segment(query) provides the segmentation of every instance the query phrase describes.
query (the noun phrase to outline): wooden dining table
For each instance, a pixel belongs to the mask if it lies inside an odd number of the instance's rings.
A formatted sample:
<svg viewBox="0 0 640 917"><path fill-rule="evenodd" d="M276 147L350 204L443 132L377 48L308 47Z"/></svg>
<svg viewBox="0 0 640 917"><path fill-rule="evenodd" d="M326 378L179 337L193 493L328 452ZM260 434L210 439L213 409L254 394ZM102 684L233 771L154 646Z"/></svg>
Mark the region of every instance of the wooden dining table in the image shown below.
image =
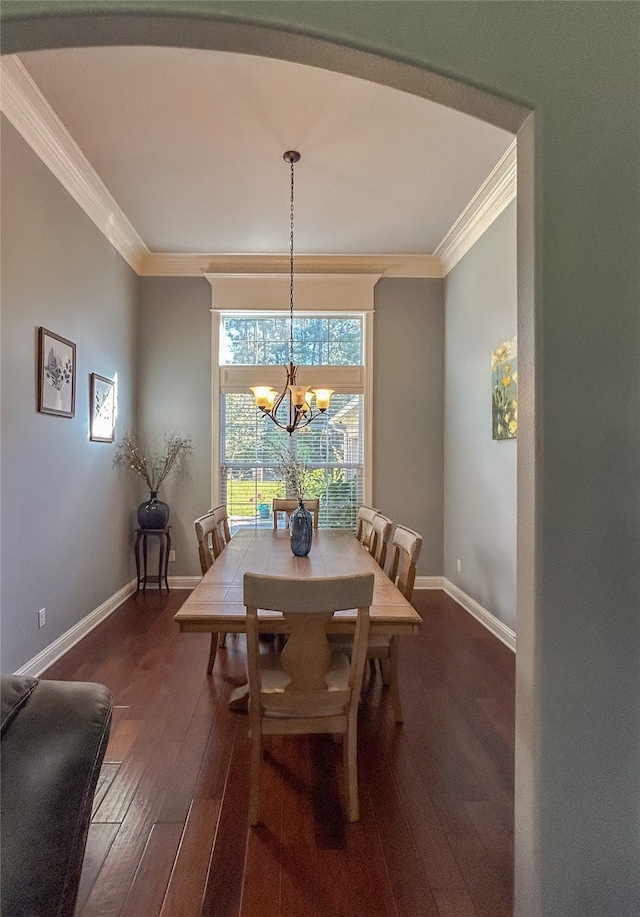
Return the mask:
<svg viewBox="0 0 640 917"><path fill-rule="evenodd" d="M421 622L420 616L350 530L320 529L314 531L311 549L307 557L297 557L291 552L288 529L275 530L254 527L238 530L175 615L175 620L183 633L246 633L246 612L243 600L243 576L247 572L299 578L302 589L306 578L373 572L375 577L373 598L370 610L370 634L394 637L415 633ZM331 633L354 634L357 613L353 610L335 613L327 629ZM287 633L283 616L277 612L259 611L258 618L260 632L274 634ZM231 701L236 708L241 708L245 692L239 691ZM397 684L392 684L392 692L397 689Z"/></svg>

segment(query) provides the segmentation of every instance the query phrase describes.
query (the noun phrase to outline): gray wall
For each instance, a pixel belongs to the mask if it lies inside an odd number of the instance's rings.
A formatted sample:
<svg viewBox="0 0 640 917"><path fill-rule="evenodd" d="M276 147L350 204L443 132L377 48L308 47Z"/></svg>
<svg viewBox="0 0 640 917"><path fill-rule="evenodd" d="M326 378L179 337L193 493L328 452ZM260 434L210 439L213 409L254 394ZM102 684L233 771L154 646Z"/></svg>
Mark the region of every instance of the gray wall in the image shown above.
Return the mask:
<svg viewBox="0 0 640 917"><path fill-rule="evenodd" d="M15 671L118 591L134 574L125 484L112 468L114 445L89 442L89 373L118 379L118 430L133 417L136 275L4 118L2 122L2 324L1 555L2 672ZM37 329L41 325L77 344L76 407L73 419L37 413ZM46 607L46 626L38 630L37 612Z"/></svg>
<svg viewBox="0 0 640 917"><path fill-rule="evenodd" d="M441 575L443 558L443 362L444 328L443 285L441 280L411 279L381 279L374 288L374 366L373 505L396 522L420 532L424 539L417 575Z"/></svg>
<svg viewBox="0 0 640 917"><path fill-rule="evenodd" d="M515 336L517 317L516 206L514 201L498 218L445 278L445 378L444 575L515 631L516 621L516 474L517 440L493 441L491 430L491 351L501 343ZM456 559L461 560L461 571L457 572Z"/></svg>
<svg viewBox="0 0 640 917"><path fill-rule="evenodd" d="M374 467L373 500L380 510L424 534L425 540L418 573L425 575L440 575L442 571L442 447L443 361L443 295L442 280L383 280L375 287L374 352L375 367L374 396L375 413L385 421L374 429ZM139 424L150 435L175 432L193 437L195 449L188 463L190 475L170 477L160 495L171 505L172 536L177 560L170 567L170 575L198 575L199 567L193 539L192 521L209 508L211 489L211 342L210 321L211 287L203 278L140 278ZM415 385L411 408L420 419L418 425L404 407L408 371ZM141 501L146 493L141 483L137 494Z"/></svg>
<svg viewBox="0 0 640 917"><path fill-rule="evenodd" d="M194 449L185 465L187 473L170 475L159 494L171 507L172 546L176 551L176 562L169 565L169 575L201 575L192 521L209 510L211 498L211 454L212 432L211 401L211 285L203 278L148 278L140 278L139 325L139 360L138 411L139 427L151 437L174 433L192 438ZM143 482L139 482L138 492L141 501L146 495Z"/></svg>

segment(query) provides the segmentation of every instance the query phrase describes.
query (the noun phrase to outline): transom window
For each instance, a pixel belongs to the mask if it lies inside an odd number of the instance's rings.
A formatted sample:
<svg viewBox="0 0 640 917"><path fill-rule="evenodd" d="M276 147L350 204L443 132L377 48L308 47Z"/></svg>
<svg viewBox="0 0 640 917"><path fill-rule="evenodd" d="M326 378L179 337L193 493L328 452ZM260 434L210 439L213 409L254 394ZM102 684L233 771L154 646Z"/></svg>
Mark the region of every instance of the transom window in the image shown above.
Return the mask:
<svg viewBox="0 0 640 917"><path fill-rule="evenodd" d="M361 316L350 317L304 316L293 320L293 363L300 365L359 365L363 363L363 337ZM283 365L289 362L290 330L289 316L266 316L224 315L221 339L220 365Z"/></svg>

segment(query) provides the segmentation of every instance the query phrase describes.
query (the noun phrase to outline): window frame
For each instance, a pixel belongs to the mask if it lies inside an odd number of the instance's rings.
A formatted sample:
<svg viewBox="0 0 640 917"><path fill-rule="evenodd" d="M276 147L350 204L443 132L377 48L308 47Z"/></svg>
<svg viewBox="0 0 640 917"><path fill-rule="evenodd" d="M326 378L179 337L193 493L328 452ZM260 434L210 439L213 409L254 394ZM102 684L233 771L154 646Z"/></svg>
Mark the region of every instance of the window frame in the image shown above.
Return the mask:
<svg viewBox="0 0 640 917"><path fill-rule="evenodd" d="M350 297L345 298L345 302L336 308L322 309L307 307L302 311L315 317L360 317L362 321L364 363L359 366L301 366L297 374L301 384L321 383L343 393L364 395L363 464L364 468L363 483L364 502L372 503L373 457L372 447L373 389L373 292L374 278L368 277L369 297L359 297L358 308L347 308ZM211 378L212 416L212 444L211 505L218 505L221 492L221 472L220 439L221 430L220 403L221 395L230 392L246 392L252 384L270 384L280 392L284 383L284 370L282 366L220 365L220 348L223 317L230 314L265 315L286 314L282 308L255 308L255 302L260 300L259 296L252 296L251 308L248 303L243 307L215 308L216 286L212 278L208 276L213 288L211 335L212 371Z"/></svg>

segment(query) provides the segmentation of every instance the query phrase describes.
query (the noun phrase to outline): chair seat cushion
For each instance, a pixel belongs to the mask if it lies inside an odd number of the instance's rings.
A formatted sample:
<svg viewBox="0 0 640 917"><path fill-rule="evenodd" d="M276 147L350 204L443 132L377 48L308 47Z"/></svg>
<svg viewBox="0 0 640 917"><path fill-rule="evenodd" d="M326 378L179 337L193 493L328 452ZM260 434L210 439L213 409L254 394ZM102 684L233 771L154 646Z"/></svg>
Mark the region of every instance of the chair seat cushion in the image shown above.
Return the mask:
<svg viewBox="0 0 640 917"><path fill-rule="evenodd" d="M272 717L292 717L290 713L284 713L280 707L286 685L291 681L282 666L281 653L260 653L258 658L260 671L261 691L264 715ZM350 662L348 656L341 652L333 652L331 666L324 679L329 689L325 699L326 703L313 714L319 717L337 715L343 712L345 701L345 693L349 693ZM307 718L310 713L304 712L299 715ZM273 696L273 703L269 704L269 695ZM335 700L331 697L335 694Z"/></svg>

